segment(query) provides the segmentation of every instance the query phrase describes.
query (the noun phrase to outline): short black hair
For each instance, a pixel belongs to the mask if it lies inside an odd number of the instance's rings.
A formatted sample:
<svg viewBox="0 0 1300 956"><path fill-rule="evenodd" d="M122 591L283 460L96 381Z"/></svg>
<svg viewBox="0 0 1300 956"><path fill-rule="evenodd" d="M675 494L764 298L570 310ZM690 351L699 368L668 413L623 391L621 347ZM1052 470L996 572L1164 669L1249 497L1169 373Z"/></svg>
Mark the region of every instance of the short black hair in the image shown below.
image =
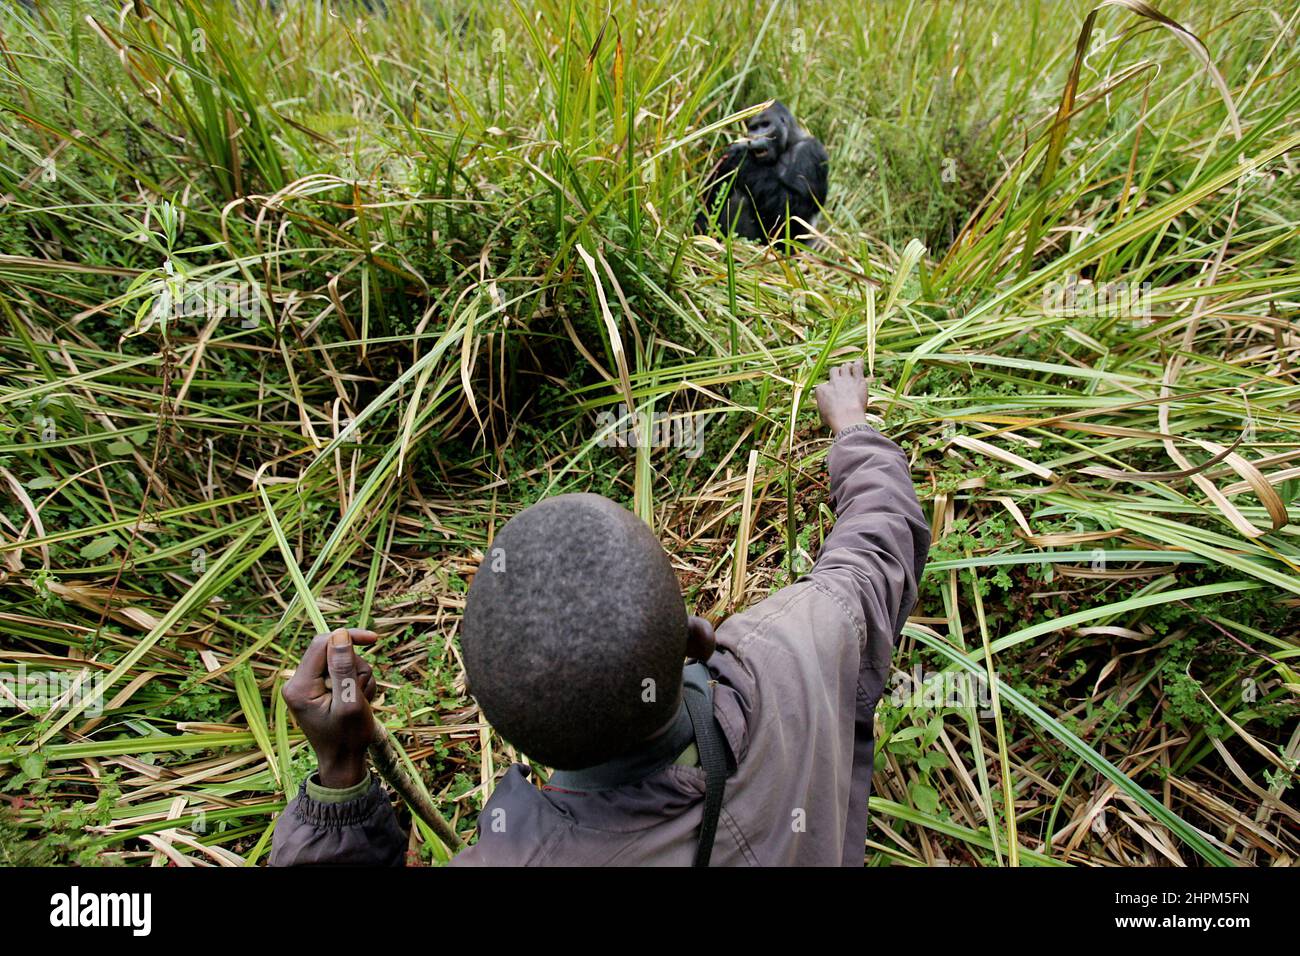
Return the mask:
<svg viewBox="0 0 1300 956"><path fill-rule="evenodd" d="M520 512L501 528L481 562L468 593L461 639L470 689L486 718L504 738L532 759L557 769L577 769L592 766L628 751L668 723L679 706L688 627L685 603L670 561L651 529L627 509L598 494L568 494L547 499Z"/></svg>

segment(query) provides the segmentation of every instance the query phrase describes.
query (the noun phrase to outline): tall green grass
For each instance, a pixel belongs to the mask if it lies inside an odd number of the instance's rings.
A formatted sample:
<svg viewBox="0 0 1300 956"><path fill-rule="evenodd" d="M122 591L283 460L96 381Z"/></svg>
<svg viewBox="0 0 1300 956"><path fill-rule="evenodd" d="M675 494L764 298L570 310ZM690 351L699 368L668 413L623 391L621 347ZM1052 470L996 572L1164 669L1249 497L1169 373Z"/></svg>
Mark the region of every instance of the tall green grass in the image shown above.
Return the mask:
<svg viewBox="0 0 1300 956"><path fill-rule="evenodd" d="M757 5L389 2L381 13L343 4L139 2L119 15L111 4L63 2L0 17L0 668L103 674L111 686L103 715L75 706L0 715L9 859L250 864L264 860L273 814L310 768L311 752L288 721L277 690L313 628L306 595L327 620L380 630L381 714L465 834L512 750L489 732L466 693L454 637L467 579L499 522L546 493L595 489L625 501L656 528L676 560L693 609L720 617L800 574L826 530L824 452L809 393L831 362L866 355L883 428L907 450L937 538L920 603L898 649L895 688L910 671L992 676L999 706L897 693L882 707L870 863L1244 865L1291 862L1296 855L1298 541L1288 513L1300 478L1297 310L1297 16L1243 3L948 3ZM819 249L794 256L690 235L700 177L749 109L780 96L830 149L832 186ZM609 447L601 415L622 406L702 423L705 453ZM196 283L239 283L237 309L175 310Z"/></svg>

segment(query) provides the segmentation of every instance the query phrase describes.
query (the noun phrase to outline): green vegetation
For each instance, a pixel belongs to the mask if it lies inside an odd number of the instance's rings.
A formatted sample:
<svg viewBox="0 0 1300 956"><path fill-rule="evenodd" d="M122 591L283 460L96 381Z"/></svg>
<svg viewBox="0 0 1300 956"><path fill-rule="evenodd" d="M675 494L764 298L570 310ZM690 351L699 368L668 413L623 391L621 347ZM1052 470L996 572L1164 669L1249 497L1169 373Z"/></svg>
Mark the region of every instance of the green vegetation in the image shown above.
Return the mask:
<svg viewBox="0 0 1300 956"><path fill-rule="evenodd" d="M1249 3L1052 2L651 4L397 2L376 13L348 3L138 0L132 6L68 0L0 13L0 671L0 862L259 864L265 862L273 818L313 761L278 692L313 629L264 500L325 619L379 630L380 715L465 836L499 770L517 755L487 729L465 691L455 635L468 577L502 520L549 493L596 490L636 507L674 554L693 610L720 618L797 576L827 530L824 438L809 395L829 362L866 354L885 431L906 449L937 536L920 603L903 636L881 723L868 864L1287 865L1300 853L1295 775L1300 754L1300 541L1287 513L1300 482L1300 192L1294 187L1300 136L1300 14ZM793 255L689 235L700 178L748 108L779 95L831 151L831 196L819 249ZM609 413L621 404L703 426L703 451L608 447ZM53 707L18 675L104 681L103 712L68 683ZM420 857L441 861L445 849L425 834Z"/></svg>

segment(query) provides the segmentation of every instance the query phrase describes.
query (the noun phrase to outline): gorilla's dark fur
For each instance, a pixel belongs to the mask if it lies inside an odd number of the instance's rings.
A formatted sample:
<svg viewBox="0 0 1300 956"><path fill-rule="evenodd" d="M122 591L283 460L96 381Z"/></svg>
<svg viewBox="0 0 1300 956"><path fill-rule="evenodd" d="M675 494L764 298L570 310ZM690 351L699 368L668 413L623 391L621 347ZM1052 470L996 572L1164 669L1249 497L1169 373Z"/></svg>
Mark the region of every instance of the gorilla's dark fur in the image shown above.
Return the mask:
<svg viewBox="0 0 1300 956"><path fill-rule="evenodd" d="M705 209L696 218L696 231L707 232L715 215L718 229L750 239L781 240L786 234L787 222L795 217L811 225L827 197L828 156L822 144L803 129L783 104L778 101L747 121L749 139L732 145L705 182ZM789 222L790 236L796 239L807 231L799 222Z"/></svg>

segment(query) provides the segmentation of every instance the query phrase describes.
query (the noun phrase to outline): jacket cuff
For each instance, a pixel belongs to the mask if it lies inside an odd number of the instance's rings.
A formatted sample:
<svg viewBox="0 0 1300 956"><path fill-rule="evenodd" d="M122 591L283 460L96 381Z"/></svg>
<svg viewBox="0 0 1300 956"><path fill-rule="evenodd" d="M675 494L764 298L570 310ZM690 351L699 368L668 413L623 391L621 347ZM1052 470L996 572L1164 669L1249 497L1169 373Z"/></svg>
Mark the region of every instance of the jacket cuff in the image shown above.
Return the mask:
<svg viewBox="0 0 1300 956"><path fill-rule="evenodd" d="M369 791L374 781L372 776L368 773L365 778L353 786L345 788L329 788L319 782L319 772L313 772L305 782L305 791L308 797L319 803L345 803L363 796Z"/></svg>
<svg viewBox="0 0 1300 956"><path fill-rule="evenodd" d="M326 788L309 780L302 783L294 808L295 815L304 822L323 828L337 828L353 826L369 819L380 809L388 806L388 799L377 778L370 776L368 780L362 781L357 787L340 790ZM348 794L357 789L362 789L360 795L341 800L337 799L341 794ZM313 795L313 790L322 794L324 800Z"/></svg>
<svg viewBox="0 0 1300 956"><path fill-rule="evenodd" d="M849 425L842 429L836 434L835 439L837 441L845 436L858 431L875 431L872 425L866 422L862 422Z"/></svg>

